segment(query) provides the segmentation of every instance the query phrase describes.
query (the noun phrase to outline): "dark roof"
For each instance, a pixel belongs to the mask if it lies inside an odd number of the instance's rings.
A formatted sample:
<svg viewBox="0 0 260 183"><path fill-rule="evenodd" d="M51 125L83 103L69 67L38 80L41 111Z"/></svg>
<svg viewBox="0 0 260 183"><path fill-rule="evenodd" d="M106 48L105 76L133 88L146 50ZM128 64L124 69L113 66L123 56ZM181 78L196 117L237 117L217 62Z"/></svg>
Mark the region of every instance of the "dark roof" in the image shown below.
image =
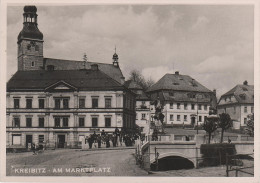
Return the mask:
<svg viewBox="0 0 260 183"><path fill-rule="evenodd" d="M124 84L127 88L131 90L135 93L137 94L136 99L137 100L150 100L150 99L144 91L142 87L136 82L132 80L129 80L124 83Z"/></svg>
<svg viewBox="0 0 260 183"><path fill-rule="evenodd" d="M165 74L160 80L150 87L148 88L147 92L149 92L161 90L171 90L186 91L205 92L212 92L212 91L208 89L195 80L189 76L188 75L170 74Z"/></svg>
<svg viewBox="0 0 260 183"><path fill-rule="evenodd" d="M119 82L121 82L121 77L122 79L123 75L120 68L118 67L116 67L112 64L102 63L92 62L88 62L88 61L84 63L84 61L66 60L62 59L44 58L44 66L46 70L48 65L53 65L55 68L55 70L78 70L86 68L86 69L90 69L92 64L98 64L99 69L106 74L115 80ZM86 66L83 65L86 64Z"/></svg>
<svg viewBox="0 0 260 183"><path fill-rule="evenodd" d="M221 98L228 96L235 96L236 100L237 98L238 103L252 103L250 104L254 103L254 85L237 85L229 91L222 95Z"/></svg>
<svg viewBox="0 0 260 183"><path fill-rule="evenodd" d="M124 85L130 89L138 89L142 90L143 88L136 82L132 80L127 80L129 81L126 81Z"/></svg>
<svg viewBox="0 0 260 183"><path fill-rule="evenodd" d="M18 42L21 39L26 39L26 38L30 39L34 39L43 40L43 35L38 28L36 23L29 22L25 22L22 30L19 34L18 37Z"/></svg>
<svg viewBox="0 0 260 183"><path fill-rule="evenodd" d="M118 82L114 80L103 72L99 70L65 70L61 71L61 70L54 71L38 70L33 71L17 71L12 78L8 81L7 86L7 91L24 90L44 90L49 87L56 83L63 82L79 90L87 91L106 90L122 90L126 88Z"/></svg>
<svg viewBox="0 0 260 183"><path fill-rule="evenodd" d="M138 92L137 95L136 100L144 100L142 101L146 100L150 100L150 99L146 93L142 90L141 89L139 94ZM133 90L132 89L132 91L133 91ZM135 93L136 93L136 92L135 91Z"/></svg>
<svg viewBox="0 0 260 183"><path fill-rule="evenodd" d="M37 7L32 5L28 5L30 6L24 6L24 12L27 13L36 13L37 11Z"/></svg>

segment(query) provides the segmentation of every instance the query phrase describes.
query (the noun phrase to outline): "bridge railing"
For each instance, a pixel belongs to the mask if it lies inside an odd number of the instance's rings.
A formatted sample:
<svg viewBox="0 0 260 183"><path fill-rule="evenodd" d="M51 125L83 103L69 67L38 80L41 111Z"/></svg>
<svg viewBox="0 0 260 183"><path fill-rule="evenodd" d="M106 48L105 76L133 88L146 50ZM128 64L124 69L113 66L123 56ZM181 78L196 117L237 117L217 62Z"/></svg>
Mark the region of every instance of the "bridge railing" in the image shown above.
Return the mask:
<svg viewBox="0 0 260 183"><path fill-rule="evenodd" d="M227 141L231 140L231 142L238 141L254 141L254 137L253 137L246 135L228 135L223 137L223 142L229 142ZM216 142L214 143L219 143L220 139L220 135L212 135L211 137L211 141L212 143ZM209 136L207 135L205 135L206 139L206 143L208 140Z"/></svg>
<svg viewBox="0 0 260 183"><path fill-rule="evenodd" d="M253 163L254 157L254 153L249 153L251 154L245 154L241 155L241 154L234 155L230 155L226 154L226 176L229 177L254 176L254 161ZM249 162L245 163L244 165L243 160L245 159L247 159ZM252 162L250 163L250 160Z"/></svg>

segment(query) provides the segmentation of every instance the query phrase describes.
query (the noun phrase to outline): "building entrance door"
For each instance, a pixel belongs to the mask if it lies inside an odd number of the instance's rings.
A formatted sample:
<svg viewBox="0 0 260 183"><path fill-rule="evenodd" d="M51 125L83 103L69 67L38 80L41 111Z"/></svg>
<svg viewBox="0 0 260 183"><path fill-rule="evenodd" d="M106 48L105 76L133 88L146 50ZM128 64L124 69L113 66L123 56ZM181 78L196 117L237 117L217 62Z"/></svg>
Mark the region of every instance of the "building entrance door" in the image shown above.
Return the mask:
<svg viewBox="0 0 260 183"><path fill-rule="evenodd" d="M65 135L58 135L58 148L64 148L65 146Z"/></svg>
<svg viewBox="0 0 260 183"><path fill-rule="evenodd" d="M32 135L26 135L26 147L27 149L32 147Z"/></svg>
<svg viewBox="0 0 260 183"><path fill-rule="evenodd" d="M195 117L192 117L191 120L191 124L194 128L195 126Z"/></svg>

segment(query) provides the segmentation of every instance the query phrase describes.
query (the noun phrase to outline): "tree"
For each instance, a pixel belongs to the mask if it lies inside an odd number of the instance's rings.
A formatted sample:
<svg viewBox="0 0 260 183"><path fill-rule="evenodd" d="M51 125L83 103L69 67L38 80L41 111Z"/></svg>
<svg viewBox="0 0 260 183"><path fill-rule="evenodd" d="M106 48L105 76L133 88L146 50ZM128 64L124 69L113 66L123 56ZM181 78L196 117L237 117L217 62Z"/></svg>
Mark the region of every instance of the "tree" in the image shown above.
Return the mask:
<svg viewBox="0 0 260 183"><path fill-rule="evenodd" d="M223 141L224 131L228 129L232 126L232 121L229 115L230 114L224 113L223 113L219 115L219 123L218 125L221 129L221 136L220 143L224 142Z"/></svg>
<svg viewBox="0 0 260 183"><path fill-rule="evenodd" d="M205 121L204 120L203 128L209 135L208 143L210 144L211 136L212 133L216 130L218 125L217 126L218 118L216 115L212 115L208 117L207 117Z"/></svg>
<svg viewBox="0 0 260 183"><path fill-rule="evenodd" d="M140 71L136 70L132 70L130 73L130 77L129 79L136 82L138 84L145 90L149 87L155 83L150 77L147 81L141 73Z"/></svg>
<svg viewBox="0 0 260 183"><path fill-rule="evenodd" d="M254 112L253 114L249 114L247 117L247 126L245 130L247 131L245 132L251 136L254 136Z"/></svg>

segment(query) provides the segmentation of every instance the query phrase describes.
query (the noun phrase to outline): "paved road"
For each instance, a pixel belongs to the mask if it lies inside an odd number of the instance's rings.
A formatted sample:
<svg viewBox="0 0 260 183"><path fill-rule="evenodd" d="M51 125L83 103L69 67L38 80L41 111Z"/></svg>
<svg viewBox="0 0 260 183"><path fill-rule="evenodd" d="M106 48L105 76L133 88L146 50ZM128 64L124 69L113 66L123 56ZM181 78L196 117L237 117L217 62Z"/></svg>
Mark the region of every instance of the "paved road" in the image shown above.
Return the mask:
<svg viewBox="0 0 260 183"><path fill-rule="evenodd" d="M7 175L18 176L40 176L38 175L47 176L51 175L54 176L120 176L147 176L147 172L141 169L135 164L134 153L134 149L116 150L107 150L89 151L85 151L69 149L65 149L61 150L49 150L34 156L31 152L27 153L7 154Z"/></svg>

